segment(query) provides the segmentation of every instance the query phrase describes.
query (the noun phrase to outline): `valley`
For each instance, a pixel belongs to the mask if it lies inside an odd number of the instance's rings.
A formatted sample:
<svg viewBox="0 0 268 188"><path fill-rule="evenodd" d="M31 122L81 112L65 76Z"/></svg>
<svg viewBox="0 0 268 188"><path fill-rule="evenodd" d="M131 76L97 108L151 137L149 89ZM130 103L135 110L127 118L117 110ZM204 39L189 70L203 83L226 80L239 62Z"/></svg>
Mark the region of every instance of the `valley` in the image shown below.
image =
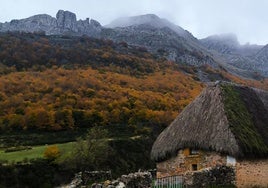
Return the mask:
<svg viewBox="0 0 268 188"><path fill-rule="evenodd" d="M235 35L216 35L200 40L196 38L189 32L167 20L151 14L117 19L110 24L103 26L94 19L78 20L73 12L59 10L55 18L51 16L44 14L0 24L0 171L4 173L0 177L0 187L15 187L20 185L27 186L32 179L38 179L38 169L42 168L48 175L33 183L33 187L44 185L51 187L69 182L75 173L80 171L111 170L114 178L126 173L142 170L154 169L156 165L150 158L151 147L156 138L201 92L208 85L215 82L226 81L266 90L268 90L268 60L267 46L259 45L240 45ZM17 177L13 182L8 180ZM49 155L44 155L48 149ZM31 171L37 171L34 175Z"/></svg>

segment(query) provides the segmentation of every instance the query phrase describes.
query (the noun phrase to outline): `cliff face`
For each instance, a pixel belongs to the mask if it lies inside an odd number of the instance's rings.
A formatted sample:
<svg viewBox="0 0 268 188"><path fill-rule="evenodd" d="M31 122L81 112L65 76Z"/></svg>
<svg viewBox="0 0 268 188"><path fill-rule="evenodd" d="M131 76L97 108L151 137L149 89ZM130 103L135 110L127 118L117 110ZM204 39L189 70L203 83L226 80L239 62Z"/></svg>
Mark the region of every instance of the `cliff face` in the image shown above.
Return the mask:
<svg viewBox="0 0 268 188"><path fill-rule="evenodd" d="M75 35L81 35L86 34L90 36L98 36L99 32L100 32L102 27L97 21L88 19L84 20L77 20L76 16L74 13L67 11L59 10L55 18L46 14L42 14L33 16L25 19L17 20L12 20L11 22L1 23L0 26L0 32L13 31L36 32L44 32L48 35L70 34Z"/></svg>
<svg viewBox="0 0 268 188"><path fill-rule="evenodd" d="M76 15L74 13L67 11L59 10L57 14L56 13L57 24L58 28L62 31L67 30L68 32L68 30L76 32L78 31L77 24Z"/></svg>

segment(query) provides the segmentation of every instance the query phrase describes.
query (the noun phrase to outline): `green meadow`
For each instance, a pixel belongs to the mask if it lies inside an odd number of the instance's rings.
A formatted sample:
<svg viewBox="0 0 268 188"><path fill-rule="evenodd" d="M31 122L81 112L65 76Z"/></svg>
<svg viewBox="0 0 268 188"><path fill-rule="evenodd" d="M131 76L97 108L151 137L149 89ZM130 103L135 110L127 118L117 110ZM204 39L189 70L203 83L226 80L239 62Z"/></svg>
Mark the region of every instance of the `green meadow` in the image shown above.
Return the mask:
<svg viewBox="0 0 268 188"><path fill-rule="evenodd" d="M0 152L0 161L4 162L5 163L12 163L21 162L33 159L42 158L44 157L44 151L45 151L47 147L54 145L58 146L59 149L61 153L67 152L72 150L75 145L75 142L67 142L69 143L64 143L48 145L36 146L32 146L31 149L27 149L19 151L9 152L5 152L5 149L1 149Z"/></svg>

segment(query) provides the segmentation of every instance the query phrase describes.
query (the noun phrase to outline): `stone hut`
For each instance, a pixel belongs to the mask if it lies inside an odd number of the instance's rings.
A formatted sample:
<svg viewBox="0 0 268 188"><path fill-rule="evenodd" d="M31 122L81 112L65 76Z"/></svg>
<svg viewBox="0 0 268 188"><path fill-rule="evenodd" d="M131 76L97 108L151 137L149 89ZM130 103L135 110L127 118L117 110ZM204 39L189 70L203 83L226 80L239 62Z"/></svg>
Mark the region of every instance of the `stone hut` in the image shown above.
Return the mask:
<svg viewBox="0 0 268 188"><path fill-rule="evenodd" d="M151 156L157 163L157 176L162 177L185 174L186 172L197 171L206 168L229 165L234 167L236 176L236 185L239 187L246 187L257 186L264 187L268 186L268 92L244 86L237 85L225 82L221 82L216 84L212 84L205 88L199 96L183 110L177 118L159 135L152 148Z"/></svg>

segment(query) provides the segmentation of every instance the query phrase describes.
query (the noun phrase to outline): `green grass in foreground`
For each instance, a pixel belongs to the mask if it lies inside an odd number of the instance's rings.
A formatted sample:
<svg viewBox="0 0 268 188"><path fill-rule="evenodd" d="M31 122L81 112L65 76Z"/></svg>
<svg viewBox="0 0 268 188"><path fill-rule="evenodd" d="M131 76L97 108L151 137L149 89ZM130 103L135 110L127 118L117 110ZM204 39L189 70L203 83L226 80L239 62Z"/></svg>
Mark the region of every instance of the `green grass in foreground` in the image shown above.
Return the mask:
<svg viewBox="0 0 268 188"><path fill-rule="evenodd" d="M17 162L21 162L25 160L26 158L29 160L39 158L43 158L43 155L46 148L52 145L44 145L42 146L33 146L32 149L28 150L27 150L12 152L5 153L4 150L0 150L0 161L6 161L9 163ZM57 145L60 151L60 152L64 152L71 151L73 148L75 144L75 142L67 142L69 143L57 144L53 144L53 145Z"/></svg>

